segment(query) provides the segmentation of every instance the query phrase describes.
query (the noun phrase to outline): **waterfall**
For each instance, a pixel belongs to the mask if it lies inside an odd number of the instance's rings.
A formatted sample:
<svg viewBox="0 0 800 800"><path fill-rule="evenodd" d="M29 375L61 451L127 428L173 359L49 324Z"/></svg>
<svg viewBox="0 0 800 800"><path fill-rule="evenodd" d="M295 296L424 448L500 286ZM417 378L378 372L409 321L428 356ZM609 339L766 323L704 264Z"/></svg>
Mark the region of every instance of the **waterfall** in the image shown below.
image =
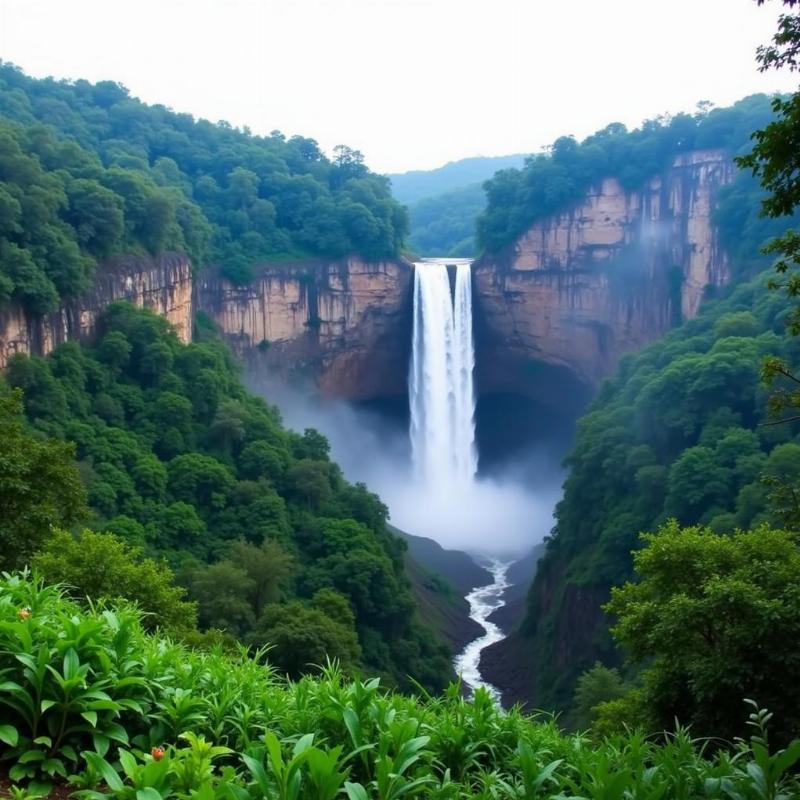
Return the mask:
<svg viewBox="0 0 800 800"><path fill-rule="evenodd" d="M418 480L435 488L469 487L477 472L474 417L475 407L473 383L474 353L472 324L471 262L462 260L430 260L415 263L414 279L412 359L409 383L409 396L411 416L410 432L414 473ZM452 294L447 264L455 265L455 286Z"/></svg>

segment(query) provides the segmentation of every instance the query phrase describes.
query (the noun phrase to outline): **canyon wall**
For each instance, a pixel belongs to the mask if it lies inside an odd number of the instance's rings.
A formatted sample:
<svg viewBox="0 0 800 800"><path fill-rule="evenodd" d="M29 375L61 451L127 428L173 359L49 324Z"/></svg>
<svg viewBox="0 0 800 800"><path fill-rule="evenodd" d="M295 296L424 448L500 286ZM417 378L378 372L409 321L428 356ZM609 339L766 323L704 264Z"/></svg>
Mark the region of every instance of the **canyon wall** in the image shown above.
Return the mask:
<svg viewBox="0 0 800 800"><path fill-rule="evenodd" d="M411 337L412 264L401 260L369 262L354 257L333 261L304 262L293 265L266 266L257 270L255 279L246 286L235 286L213 271L200 277L196 291L196 308L210 317L255 378L270 376L287 380L312 381L328 396L357 400L405 395Z"/></svg>
<svg viewBox="0 0 800 800"><path fill-rule="evenodd" d="M720 286L728 279L728 259L720 247L711 216L719 188L732 179L734 167L724 151L710 150L685 153L638 191L626 191L615 178L607 178L574 207L537 222L504 253L482 258L473 268L478 393L507 392L526 394L561 407L566 394L577 397L611 373L621 355L659 337L676 322L694 315L708 287ZM128 299L170 319L185 342L191 337L193 313L207 313L253 374L313 381L325 395L357 400L405 396L411 332L412 264L401 259L370 263L356 257L262 266L247 286L234 286L214 270L206 270L193 283L190 266L184 255L166 254L157 258L126 257L99 266L93 290L44 318L31 318L15 306L0 314L0 370L14 352L45 354L62 341L91 335L98 314L111 300Z"/></svg>
<svg viewBox="0 0 800 800"><path fill-rule="evenodd" d="M510 390L521 382L538 383L539 375L533 363L561 370L593 387L612 372L621 355L657 338L675 323L694 316L708 287L723 285L729 278L728 260L719 243L711 216L719 189L734 178L734 167L728 154L720 150L705 150L679 155L670 167L636 191L626 191L615 178L608 178L588 192L582 203L537 222L504 253L483 258L475 265L475 280L478 383L483 391Z"/></svg>
<svg viewBox="0 0 800 800"><path fill-rule="evenodd" d="M94 332L98 316L109 303L118 300L127 300L164 317L173 325L182 341L191 341L193 318L192 292L193 288L191 265L185 255L173 253L166 253L156 257L124 256L99 266L91 290L53 312L40 317L27 314L21 307L14 305L0 312L0 370L4 369L10 357L16 353L45 356L63 341L88 339Z"/></svg>

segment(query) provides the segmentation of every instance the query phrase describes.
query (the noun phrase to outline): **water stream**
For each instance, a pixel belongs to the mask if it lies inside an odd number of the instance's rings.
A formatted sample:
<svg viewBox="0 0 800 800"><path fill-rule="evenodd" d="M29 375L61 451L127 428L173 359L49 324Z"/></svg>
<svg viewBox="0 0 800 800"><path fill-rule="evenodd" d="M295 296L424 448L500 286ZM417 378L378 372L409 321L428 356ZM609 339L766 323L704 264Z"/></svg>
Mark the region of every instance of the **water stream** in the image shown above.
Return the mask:
<svg viewBox="0 0 800 800"><path fill-rule="evenodd" d="M465 597L470 605L470 617L484 628L485 634L469 643L454 661L455 672L461 676L464 683L473 691L479 687L486 688L498 703L501 699L499 690L482 678L479 668L480 655L483 649L503 639L505 635L499 627L487 619L493 612L505 604L502 595L509 585L507 581L507 572L512 562L504 562L493 560L485 565L492 575L493 583L475 589Z"/></svg>
<svg viewBox="0 0 800 800"><path fill-rule="evenodd" d="M439 497L438 511L454 521L458 518L457 511L476 493L478 460L475 442L475 396L473 376L475 362L472 322L472 290L471 261L464 259L429 259L415 264L412 357L409 379L410 433L414 479L421 488ZM487 565L493 577L493 583L473 590L467 597L471 618L484 628L485 634L470 643L455 660L455 670L470 688L486 687L498 701L499 691L483 680L479 670L480 653L485 647L504 638L502 631L486 618L503 604L502 595L507 587L506 572L510 564L492 559Z"/></svg>

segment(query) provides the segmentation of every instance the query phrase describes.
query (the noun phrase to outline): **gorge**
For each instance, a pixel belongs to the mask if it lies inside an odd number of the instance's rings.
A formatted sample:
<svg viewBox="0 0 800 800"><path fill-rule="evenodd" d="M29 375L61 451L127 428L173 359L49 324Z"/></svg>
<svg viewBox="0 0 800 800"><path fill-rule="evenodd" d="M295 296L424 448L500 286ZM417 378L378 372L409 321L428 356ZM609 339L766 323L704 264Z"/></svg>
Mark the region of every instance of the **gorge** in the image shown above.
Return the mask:
<svg viewBox="0 0 800 800"><path fill-rule="evenodd" d="M353 479L365 480L389 503L395 525L439 540L448 546L479 551L489 529L496 549L517 554L547 534L562 475L556 466L571 439L571 425L601 380L611 373L621 355L659 337L675 323L695 315L703 295L726 283L731 267L712 214L722 188L735 177L729 155L723 150L700 150L680 155L637 190L626 189L612 176L591 187L580 202L537 221L507 249L482 257L472 267L475 363L475 436L478 467L487 479L502 473L510 458L544 446L543 461L525 465L523 475L502 484L502 502L486 479L471 493L474 502L461 504L462 522L434 526L408 475L398 473L395 463L410 463L409 452L385 451L393 466L385 471L375 460L356 456L350 469L336 438L364 425L321 427L331 438L334 455ZM186 342L195 329L212 323L242 361L251 384L270 379L352 405L366 407L397 420L393 442L402 451L413 411L408 400L414 317L414 264L403 258L371 260L356 256L256 266L252 280L238 285L214 268L195 273L185 255L122 258L100 266L92 290L51 314L36 317L13 305L0 314L0 367L15 352L46 354L60 341L92 339L97 318L108 303L123 298L167 318ZM293 409L284 407L284 417L297 428L319 420L314 414L292 418ZM368 452L381 451L374 440L364 444ZM537 496L520 485L541 488ZM503 507L503 520L492 508Z"/></svg>

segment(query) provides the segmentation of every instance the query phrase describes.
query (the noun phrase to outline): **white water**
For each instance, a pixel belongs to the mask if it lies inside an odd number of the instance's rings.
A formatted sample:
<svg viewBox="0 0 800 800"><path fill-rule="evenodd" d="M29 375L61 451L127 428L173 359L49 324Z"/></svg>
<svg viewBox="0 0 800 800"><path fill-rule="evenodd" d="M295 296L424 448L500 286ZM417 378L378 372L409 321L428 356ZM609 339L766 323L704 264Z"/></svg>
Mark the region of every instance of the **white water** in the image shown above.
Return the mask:
<svg viewBox="0 0 800 800"><path fill-rule="evenodd" d="M409 383L412 459L415 478L429 488L448 493L457 503L457 493L471 491L477 470L474 417L475 405L473 386L474 352L472 330L471 266L469 261L456 261L455 290L452 296L447 264L452 262L431 260L416 263L414 282L414 316L411 371Z"/></svg>
<svg viewBox="0 0 800 800"><path fill-rule="evenodd" d="M442 513L454 523L460 518L459 509L470 506L478 493L475 435L474 354L472 323L471 268L470 261L428 260L415 264L412 357L409 384L409 398L411 415L410 432L414 475L421 497L436 497L436 502L428 504L429 513ZM493 579L492 584L475 589L466 598L470 606L470 617L484 628L485 634L469 644L454 662L456 671L471 690L483 685L499 701L500 691L483 680L479 670L480 653L486 647L504 638L502 631L486 618L505 603L500 598L507 587L506 574L509 564L494 559L489 566ZM455 265L455 285L452 293L447 264Z"/></svg>
<svg viewBox="0 0 800 800"><path fill-rule="evenodd" d="M510 563L493 560L487 566L493 577L493 583L473 590L466 598L470 606L470 617L484 628L485 634L469 643L454 661L455 672L461 676L464 683L473 691L479 687L486 688L498 703L501 698L499 690L489 683L483 680L479 668L480 655L483 649L505 638L505 636L499 627L487 619L494 611L505 605L502 595L509 585L506 576Z"/></svg>

